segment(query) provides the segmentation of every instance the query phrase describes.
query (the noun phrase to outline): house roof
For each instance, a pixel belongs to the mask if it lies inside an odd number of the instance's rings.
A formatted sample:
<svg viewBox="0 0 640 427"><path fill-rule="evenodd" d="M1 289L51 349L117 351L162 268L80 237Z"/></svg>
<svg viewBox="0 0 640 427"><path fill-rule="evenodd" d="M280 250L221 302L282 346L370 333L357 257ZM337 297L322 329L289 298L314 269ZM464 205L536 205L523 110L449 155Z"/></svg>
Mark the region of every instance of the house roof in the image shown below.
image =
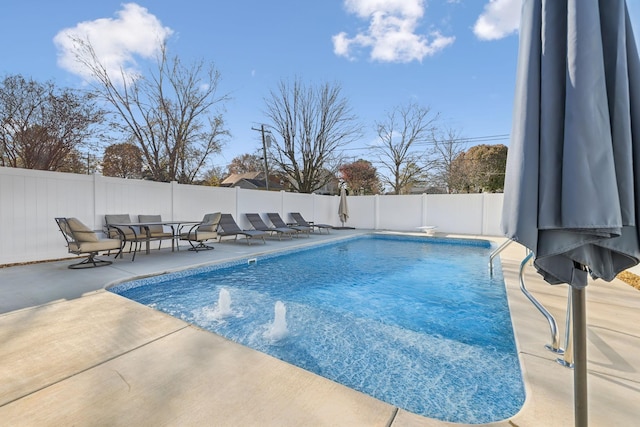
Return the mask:
<svg viewBox="0 0 640 427"><path fill-rule="evenodd" d="M244 179L254 180L259 179L264 181L264 173L259 171L257 172L251 172L240 174L231 174L221 182L221 186L235 186L235 184Z"/></svg>
<svg viewBox="0 0 640 427"><path fill-rule="evenodd" d="M220 187L239 187L247 189L266 189L266 184L264 178L264 174L261 172L250 172L252 173L238 174L233 174L231 175L221 182ZM269 190L281 190L285 187L271 179L269 182Z"/></svg>

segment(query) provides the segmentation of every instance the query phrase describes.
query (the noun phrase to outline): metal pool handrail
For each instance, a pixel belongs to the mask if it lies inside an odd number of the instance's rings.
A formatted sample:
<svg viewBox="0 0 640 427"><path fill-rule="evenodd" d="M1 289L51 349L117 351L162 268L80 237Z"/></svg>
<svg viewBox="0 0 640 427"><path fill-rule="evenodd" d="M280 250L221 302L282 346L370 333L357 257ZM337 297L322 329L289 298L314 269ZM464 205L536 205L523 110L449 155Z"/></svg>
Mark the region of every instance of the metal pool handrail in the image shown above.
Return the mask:
<svg viewBox="0 0 640 427"><path fill-rule="evenodd" d="M572 291L570 285L569 288L567 303L567 309L565 327L565 339L564 344L565 348L563 357L555 360L561 365L568 368L573 369L574 365L572 331L572 325L573 321L572 314Z"/></svg>
<svg viewBox="0 0 640 427"><path fill-rule="evenodd" d="M495 250L490 254L489 263L489 269L491 275L493 272L493 259L503 250L514 241L509 239L504 242Z"/></svg>
<svg viewBox="0 0 640 427"><path fill-rule="evenodd" d="M548 344L544 347L557 354L564 354L564 349L559 348L559 334L556 321L555 319L543 305L535 299L531 293L526 289L524 278L524 268L526 265L535 254L531 251L523 260L520 265L519 276L520 288L524 294L545 317L549 323L552 341L551 345Z"/></svg>

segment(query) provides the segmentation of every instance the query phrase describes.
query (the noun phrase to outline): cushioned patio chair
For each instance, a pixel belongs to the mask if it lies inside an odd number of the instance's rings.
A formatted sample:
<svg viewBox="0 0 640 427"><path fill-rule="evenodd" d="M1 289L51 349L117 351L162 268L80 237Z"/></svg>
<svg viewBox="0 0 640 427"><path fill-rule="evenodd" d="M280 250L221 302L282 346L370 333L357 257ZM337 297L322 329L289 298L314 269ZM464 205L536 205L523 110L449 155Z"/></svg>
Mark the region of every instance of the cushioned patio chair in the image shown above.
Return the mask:
<svg viewBox="0 0 640 427"><path fill-rule="evenodd" d="M311 227L306 226L288 225L284 222L278 213L268 213L267 215L272 224L276 227L281 228L286 227L294 229L298 234L305 233L309 236L311 231Z"/></svg>
<svg viewBox="0 0 640 427"><path fill-rule="evenodd" d="M246 213L245 215L255 230L263 231L267 233L272 236L277 235L280 241L283 236L287 236L291 239L297 231L289 227L271 227L267 225L259 214L255 213Z"/></svg>
<svg viewBox="0 0 640 427"><path fill-rule="evenodd" d="M290 215L294 222L290 225L305 226L313 228L311 229L317 228L320 232L325 229L328 235L330 230L333 226L326 224L317 224L314 222L309 222L304 219L302 215L298 212L291 212Z"/></svg>
<svg viewBox="0 0 640 427"><path fill-rule="evenodd" d="M163 225L157 224L159 225L151 225L144 227L144 232L148 232L148 236L149 240L153 240L158 241L158 250L162 249L161 248L162 240L171 240L173 251L175 244L175 231L173 227L171 227L171 231L166 231ZM162 222L161 215L138 215L138 221L141 223Z"/></svg>
<svg viewBox="0 0 640 427"><path fill-rule="evenodd" d="M235 241L241 235L246 237L247 244L250 245L250 241L254 238L261 238L264 244L266 243L265 238L266 232L258 230L244 230L239 227L231 214L222 214L221 217L218 230L218 234L221 242L222 237L233 236Z"/></svg>
<svg viewBox="0 0 640 427"><path fill-rule="evenodd" d="M146 237L138 227L130 226L126 224L131 224L131 220L129 214L107 214L105 217L105 224L107 236L110 238L115 238L123 241L123 250L127 243L129 243L129 253L133 252L133 256L132 261L135 260L136 253L141 247L141 243L146 242Z"/></svg>
<svg viewBox="0 0 640 427"><path fill-rule="evenodd" d="M204 243L207 241L213 240L218 238L218 227L222 213L218 212L216 213L211 213L205 214L201 223L191 226L187 232L180 233L180 239L188 241L191 246L190 251L211 250L215 248Z"/></svg>
<svg viewBox="0 0 640 427"><path fill-rule="evenodd" d="M97 233L90 229L84 224L76 218L54 218L67 243L68 252L78 255L88 255L86 259L76 264L69 265L68 268L73 269L91 268L104 266L112 264L111 261L96 259L97 253L107 251L108 255L113 251L117 251L116 257L122 252L123 243L120 239L100 238Z"/></svg>

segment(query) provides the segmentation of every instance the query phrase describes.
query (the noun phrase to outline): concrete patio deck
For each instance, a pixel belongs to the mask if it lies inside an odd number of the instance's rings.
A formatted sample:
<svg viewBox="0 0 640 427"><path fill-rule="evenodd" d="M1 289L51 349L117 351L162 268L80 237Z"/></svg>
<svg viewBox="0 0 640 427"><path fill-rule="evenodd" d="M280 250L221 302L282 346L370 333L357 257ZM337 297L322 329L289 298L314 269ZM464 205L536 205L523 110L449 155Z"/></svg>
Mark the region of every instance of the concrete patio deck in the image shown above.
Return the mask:
<svg viewBox="0 0 640 427"><path fill-rule="evenodd" d="M66 269L73 260L0 268L0 424L11 426L167 426L448 426L457 425L415 415L256 351L250 349L104 290L107 286L136 277L244 257L346 237L365 232L358 230L337 230L331 233L286 241L269 240L266 245L220 242L214 251L195 253L184 250L174 253L169 250L153 251L151 255L139 254L133 263L129 254L107 267L77 271ZM610 283L595 281L587 289L589 388L590 426L637 426L640 413L640 292L616 279ZM550 340L548 323L519 290L518 269L525 249L514 243L500 254L527 394L526 402L520 412L508 420L487 424L493 426L573 426L573 371L555 363L557 356L543 348ZM563 334L567 287L545 285L530 266L526 272L527 287L556 318Z"/></svg>

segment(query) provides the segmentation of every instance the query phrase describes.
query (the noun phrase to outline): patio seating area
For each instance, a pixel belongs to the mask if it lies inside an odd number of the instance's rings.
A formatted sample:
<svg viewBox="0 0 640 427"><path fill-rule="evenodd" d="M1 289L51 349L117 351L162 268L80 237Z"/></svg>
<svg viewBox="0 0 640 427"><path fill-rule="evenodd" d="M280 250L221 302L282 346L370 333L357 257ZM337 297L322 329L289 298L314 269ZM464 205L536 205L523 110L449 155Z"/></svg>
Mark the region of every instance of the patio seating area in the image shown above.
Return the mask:
<svg viewBox="0 0 640 427"><path fill-rule="evenodd" d="M301 223L286 225L277 212L267 214L274 225L270 226L265 223L261 215L257 213L248 213L244 215L251 225L252 229L242 229L236 222L232 214L217 212L205 214L201 221L162 220L161 215L138 215L138 222L132 222L130 214L105 214L104 234L107 238L100 238L97 232L91 230L75 218L55 218L65 238L70 253L88 256L83 261L68 266L73 269L111 265L112 260L95 258L100 251L113 250L122 260L125 247L131 255L131 261L135 261L136 255L144 244L146 256L151 254L150 242L157 242L157 251L162 250L162 240L171 240L171 252L180 251L180 241L187 241L190 246L187 250L195 252L214 249L213 240L222 243L224 237L232 237L235 243L240 235L249 246L254 239L266 244L265 237L276 236L281 242L283 235L290 239L303 233L309 237L314 227L320 230L332 228L329 224L316 225L300 219ZM299 213L291 218L302 218ZM104 254L102 258L110 256L109 252Z"/></svg>
<svg viewBox="0 0 640 427"><path fill-rule="evenodd" d="M0 325L1 349L0 418L8 425L144 425L287 425L446 426L450 424L414 415L301 369L232 342L104 290L109 285L142 276L216 262L258 256L269 252L301 247L368 232L364 230L340 230L330 234L316 234L310 239L287 239L266 245L224 244L197 254L187 251L171 252L170 247L152 251L154 256L139 256L134 263L119 260L104 268L72 271L66 266L75 259L0 268ZM636 322L640 306L640 292L616 279L610 283L599 281L590 284L587 291L589 352L589 410L591 426L635 426L640 398L640 327ZM573 425L572 371L555 362L557 356L544 348L550 339L547 322L520 291L517 272L525 249L513 243L500 256L528 398L519 414L491 425L500 427ZM566 305L567 287L546 285L530 266L525 273L528 289L562 322ZM436 236L455 236L436 232Z"/></svg>

